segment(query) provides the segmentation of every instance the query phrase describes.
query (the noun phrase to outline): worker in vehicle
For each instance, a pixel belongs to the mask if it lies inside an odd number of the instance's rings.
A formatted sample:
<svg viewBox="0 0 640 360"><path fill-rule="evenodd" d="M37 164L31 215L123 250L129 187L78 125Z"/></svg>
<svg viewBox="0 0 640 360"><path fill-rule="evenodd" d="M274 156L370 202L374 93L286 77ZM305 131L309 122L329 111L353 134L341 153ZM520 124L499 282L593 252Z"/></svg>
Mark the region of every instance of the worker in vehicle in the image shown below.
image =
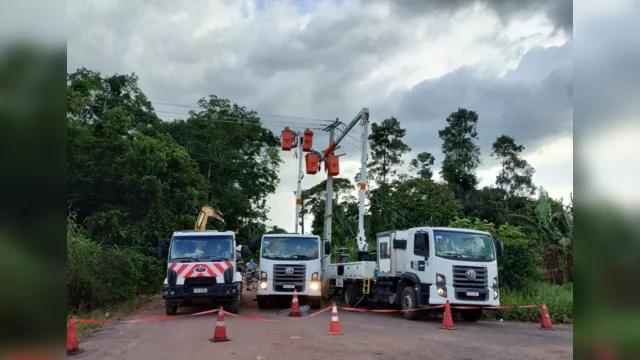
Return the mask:
<svg viewBox="0 0 640 360"><path fill-rule="evenodd" d="M175 247L173 251L173 256L171 256L175 258L180 257L195 257L196 247L195 242L186 240L187 241L176 241L173 246Z"/></svg>

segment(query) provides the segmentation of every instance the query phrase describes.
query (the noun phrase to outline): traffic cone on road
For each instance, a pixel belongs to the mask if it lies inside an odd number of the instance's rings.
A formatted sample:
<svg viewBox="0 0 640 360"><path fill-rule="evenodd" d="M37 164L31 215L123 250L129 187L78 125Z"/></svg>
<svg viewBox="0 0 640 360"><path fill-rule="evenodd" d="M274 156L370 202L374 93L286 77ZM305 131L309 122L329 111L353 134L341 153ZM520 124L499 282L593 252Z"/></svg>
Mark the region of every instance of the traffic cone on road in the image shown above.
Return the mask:
<svg viewBox="0 0 640 360"><path fill-rule="evenodd" d="M290 317L299 317L301 316L298 298L297 293L295 287L294 290L293 297L289 314Z"/></svg>
<svg viewBox="0 0 640 360"><path fill-rule="evenodd" d="M336 303L334 302L332 307L332 311L330 325L328 333L330 335L343 335L343 330L342 332L341 327L338 316Z"/></svg>
<svg viewBox="0 0 640 360"><path fill-rule="evenodd" d="M545 330L554 330L552 324L548 311L546 304L543 302L541 305L541 324L540 329Z"/></svg>
<svg viewBox="0 0 640 360"><path fill-rule="evenodd" d="M212 342L221 342L230 340L226 334L226 327L224 321L224 311L222 306L220 306L218 312L216 324L213 336L210 340Z"/></svg>
<svg viewBox="0 0 640 360"><path fill-rule="evenodd" d="M78 354L82 352L79 348L76 327L76 321L74 316L71 316L69 322L67 332L67 355L74 355Z"/></svg>
<svg viewBox="0 0 640 360"><path fill-rule="evenodd" d="M454 330L455 329L452 318L450 304L448 300L447 300L445 304L445 310L442 325L439 327L442 329Z"/></svg>

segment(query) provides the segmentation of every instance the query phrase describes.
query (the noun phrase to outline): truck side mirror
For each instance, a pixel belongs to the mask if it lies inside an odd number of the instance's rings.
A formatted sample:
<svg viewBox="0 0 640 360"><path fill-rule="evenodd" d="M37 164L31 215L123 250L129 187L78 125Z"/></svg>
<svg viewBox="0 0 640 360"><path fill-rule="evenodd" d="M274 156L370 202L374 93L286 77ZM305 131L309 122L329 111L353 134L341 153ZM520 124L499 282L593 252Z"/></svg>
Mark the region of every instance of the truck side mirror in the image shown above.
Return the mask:
<svg viewBox="0 0 640 360"><path fill-rule="evenodd" d="M250 242L249 248L252 252L256 252L258 249L258 243L255 239Z"/></svg>
<svg viewBox="0 0 640 360"><path fill-rule="evenodd" d="M325 241L324 244L324 254L326 255L330 255L331 253L331 243L329 241Z"/></svg>
<svg viewBox="0 0 640 360"><path fill-rule="evenodd" d="M250 251L248 246L246 245L242 245L241 248L241 255L243 259L249 257L250 255Z"/></svg>
<svg viewBox="0 0 640 360"><path fill-rule="evenodd" d="M502 256L504 252L504 246L502 241L501 240L497 240L496 243L496 251L498 256Z"/></svg>
<svg viewBox="0 0 640 360"><path fill-rule="evenodd" d="M156 258L160 260L162 260L164 257L164 250L165 240L163 239L158 239L156 249Z"/></svg>

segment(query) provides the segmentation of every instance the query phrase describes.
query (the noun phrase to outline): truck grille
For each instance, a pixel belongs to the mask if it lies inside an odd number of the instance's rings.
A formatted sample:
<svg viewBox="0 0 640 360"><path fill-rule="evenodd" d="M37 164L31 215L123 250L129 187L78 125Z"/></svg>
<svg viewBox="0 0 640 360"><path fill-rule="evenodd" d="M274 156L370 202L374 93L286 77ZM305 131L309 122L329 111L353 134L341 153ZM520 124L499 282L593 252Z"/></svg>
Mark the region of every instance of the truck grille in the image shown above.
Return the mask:
<svg viewBox="0 0 640 360"><path fill-rule="evenodd" d="M487 269L483 267L463 266L457 266L453 265L453 286L457 288L480 289L484 289L488 287ZM471 269L475 274L475 278L469 278L468 274Z"/></svg>
<svg viewBox="0 0 640 360"><path fill-rule="evenodd" d="M294 288L284 288L284 285L294 285L297 292L298 291L304 291L305 287L306 269L306 265L298 265L276 264L273 269L274 279L273 281L274 291L293 292ZM287 274L287 270L290 267L293 271L291 275Z"/></svg>
<svg viewBox="0 0 640 360"><path fill-rule="evenodd" d="M185 279L184 284L187 287L202 287L215 286L216 284L216 278L214 277L191 277L193 278L189 278Z"/></svg>

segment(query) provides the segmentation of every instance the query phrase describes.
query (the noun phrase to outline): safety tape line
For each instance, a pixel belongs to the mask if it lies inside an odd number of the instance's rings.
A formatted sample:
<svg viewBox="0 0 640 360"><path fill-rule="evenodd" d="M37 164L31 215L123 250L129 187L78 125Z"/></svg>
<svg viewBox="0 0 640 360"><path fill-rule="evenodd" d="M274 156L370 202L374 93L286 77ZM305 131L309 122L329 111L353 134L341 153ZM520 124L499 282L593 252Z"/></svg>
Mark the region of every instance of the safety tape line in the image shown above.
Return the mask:
<svg viewBox="0 0 640 360"><path fill-rule="evenodd" d="M76 323L108 323L112 322L127 323L134 323L153 322L171 320L192 316L196 316L217 313L220 309L214 309L187 315L178 315L139 319L127 320L108 320L86 319L75 319ZM446 305L436 305L434 306L425 307L414 309L403 310L393 309L375 309L373 310L360 308L338 307L341 310L345 311L362 313L366 312L381 313L411 312L415 311L430 310L444 308ZM508 306L450 306L450 308L462 310L475 309L505 309L528 308L537 308L541 306L539 303L534 305ZM238 317L253 321L268 322L277 322L277 320L250 316L245 316L231 313L223 310L224 314L234 317ZM316 316L331 309L333 305L330 305L309 315L293 319L299 319Z"/></svg>

